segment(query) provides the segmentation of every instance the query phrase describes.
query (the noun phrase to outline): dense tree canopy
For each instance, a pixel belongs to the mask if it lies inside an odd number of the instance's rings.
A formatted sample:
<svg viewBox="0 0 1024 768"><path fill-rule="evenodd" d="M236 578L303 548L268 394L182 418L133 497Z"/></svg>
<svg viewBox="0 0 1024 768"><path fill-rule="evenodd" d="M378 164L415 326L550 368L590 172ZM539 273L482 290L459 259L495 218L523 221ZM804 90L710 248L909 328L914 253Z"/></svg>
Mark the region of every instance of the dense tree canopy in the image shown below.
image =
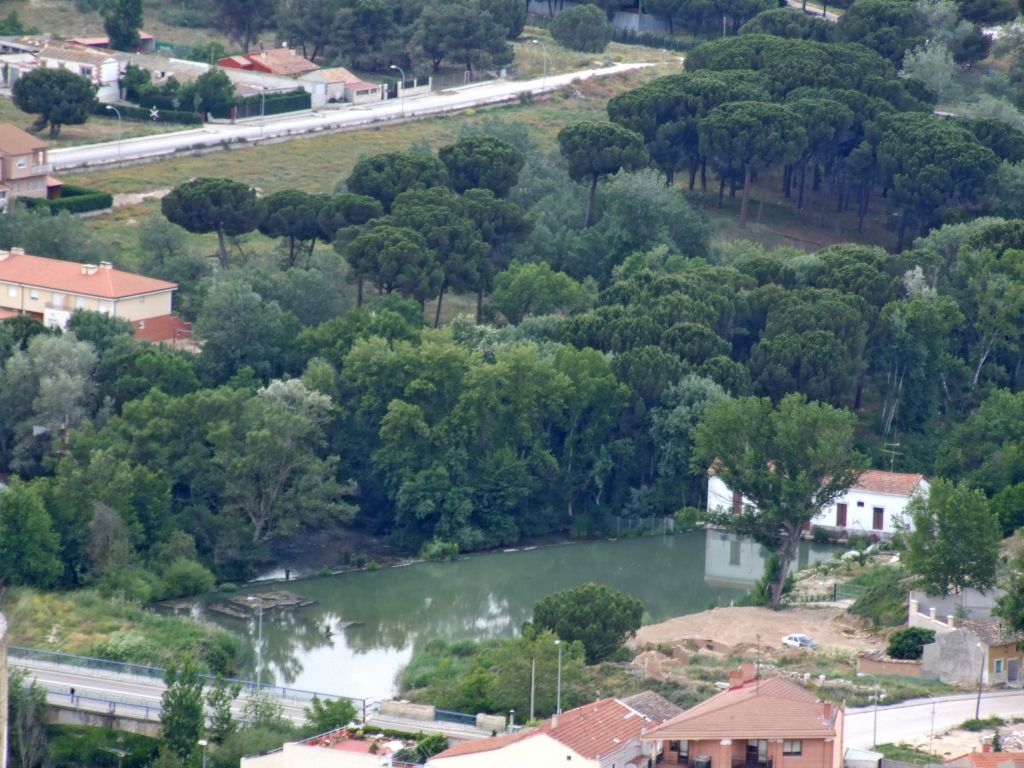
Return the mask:
<svg viewBox="0 0 1024 768"><path fill-rule="evenodd" d="M94 110L96 103L96 89L88 79L66 69L40 67L18 78L12 89L12 98L16 107L24 112L38 115L32 129L39 131L49 126L49 136L54 139L58 136L63 125L75 125L85 123Z"/></svg>
<svg viewBox="0 0 1024 768"><path fill-rule="evenodd" d="M604 585L588 583L581 586L556 593L541 600L534 605L533 624L536 628L552 631L561 640L566 643L577 641L583 645L588 663L595 663L607 659L630 637L639 629L644 609L642 602Z"/></svg>

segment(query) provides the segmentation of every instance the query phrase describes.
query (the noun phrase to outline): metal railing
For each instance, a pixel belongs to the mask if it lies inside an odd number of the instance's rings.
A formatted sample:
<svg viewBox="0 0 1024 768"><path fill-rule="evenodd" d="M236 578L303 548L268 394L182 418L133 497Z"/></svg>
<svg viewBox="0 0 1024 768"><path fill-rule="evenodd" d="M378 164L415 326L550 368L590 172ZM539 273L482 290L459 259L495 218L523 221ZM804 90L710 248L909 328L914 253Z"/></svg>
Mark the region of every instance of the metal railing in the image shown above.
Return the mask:
<svg viewBox="0 0 1024 768"><path fill-rule="evenodd" d="M459 712L435 709L435 720L439 721L455 723L473 726L475 727L477 723L477 718L473 715Z"/></svg>

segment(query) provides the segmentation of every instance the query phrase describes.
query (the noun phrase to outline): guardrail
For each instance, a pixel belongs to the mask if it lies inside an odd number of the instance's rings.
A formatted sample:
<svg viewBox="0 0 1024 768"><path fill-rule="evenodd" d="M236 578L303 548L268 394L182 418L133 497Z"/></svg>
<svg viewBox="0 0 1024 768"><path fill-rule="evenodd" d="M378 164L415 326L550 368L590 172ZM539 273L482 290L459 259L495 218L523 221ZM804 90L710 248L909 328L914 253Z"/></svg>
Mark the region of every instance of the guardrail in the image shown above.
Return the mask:
<svg viewBox="0 0 1024 768"><path fill-rule="evenodd" d="M70 668L95 672L99 676L127 676L148 681L162 685L166 670L160 667L19 646L8 646L8 657L14 665L19 661L30 662L34 665L53 669ZM243 691L250 693L260 691L288 701L310 703L314 696L322 700L346 699L351 702L363 719L378 710L379 702L369 698L347 696L292 688L247 680L228 678L227 682L240 684ZM215 682L214 676L204 675L200 677L206 685Z"/></svg>

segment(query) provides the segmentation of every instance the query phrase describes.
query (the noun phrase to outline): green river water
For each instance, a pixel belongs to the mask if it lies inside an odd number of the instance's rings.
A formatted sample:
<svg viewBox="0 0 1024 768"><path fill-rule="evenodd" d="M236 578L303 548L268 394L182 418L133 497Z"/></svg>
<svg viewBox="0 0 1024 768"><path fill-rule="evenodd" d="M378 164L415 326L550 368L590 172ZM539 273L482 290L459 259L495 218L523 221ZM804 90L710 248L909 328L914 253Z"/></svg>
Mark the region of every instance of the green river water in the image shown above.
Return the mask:
<svg viewBox="0 0 1024 768"><path fill-rule="evenodd" d="M607 584L645 602L644 624L729 603L745 594L762 571L763 560L759 545L719 531L699 531L679 535L578 543L476 555L448 563L420 563L408 566L255 586L246 593L285 588L315 602L296 611L265 611L263 619L263 649L262 680L292 687L354 697L383 699L394 693L396 675L419 645L432 638L484 638L514 634L531 615L533 603L547 594L590 581ZM235 619L210 611L207 617L249 639L255 648L258 621ZM800 564L830 558L835 548L803 543ZM252 665L243 674L255 676L255 652ZM338 630L339 622L354 622L346 628Z"/></svg>

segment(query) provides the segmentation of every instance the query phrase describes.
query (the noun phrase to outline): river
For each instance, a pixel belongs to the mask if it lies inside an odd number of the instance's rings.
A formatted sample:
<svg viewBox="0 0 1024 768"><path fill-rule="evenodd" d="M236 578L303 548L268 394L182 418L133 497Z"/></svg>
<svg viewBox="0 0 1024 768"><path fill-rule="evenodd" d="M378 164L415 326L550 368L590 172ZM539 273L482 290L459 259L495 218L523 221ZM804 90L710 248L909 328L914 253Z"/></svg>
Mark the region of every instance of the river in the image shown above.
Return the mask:
<svg viewBox="0 0 1024 768"><path fill-rule="evenodd" d="M473 639L512 635L530 618L535 601L549 594L590 581L606 584L645 602L644 624L731 603L745 594L762 571L763 559L760 546L717 530L612 541L593 541L477 555L446 563L420 563L409 566L292 580L286 584L256 585L247 594L287 588L314 603L292 611L264 611L262 680L292 687L354 697L382 699L394 694L396 673L409 661L415 648L432 638ZM207 617L249 639L255 648L258 631L257 619L241 620L206 610ZM836 548L806 542L801 545L800 565L829 558ZM242 673L255 676L255 652L252 665ZM339 630L339 622L353 623Z"/></svg>

